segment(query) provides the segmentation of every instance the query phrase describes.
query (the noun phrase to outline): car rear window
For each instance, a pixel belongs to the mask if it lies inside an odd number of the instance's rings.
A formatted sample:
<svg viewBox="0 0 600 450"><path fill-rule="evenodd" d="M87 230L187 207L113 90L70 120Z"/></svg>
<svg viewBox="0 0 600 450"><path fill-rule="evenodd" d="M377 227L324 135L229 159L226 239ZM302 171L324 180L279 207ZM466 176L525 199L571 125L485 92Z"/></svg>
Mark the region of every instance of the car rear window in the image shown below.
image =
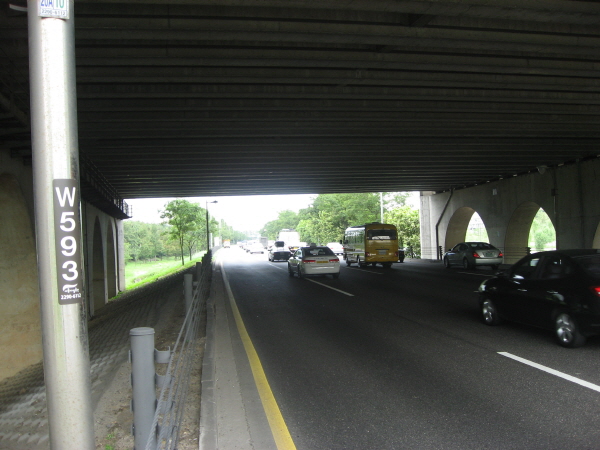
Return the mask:
<svg viewBox="0 0 600 450"><path fill-rule="evenodd" d="M331 249L327 248L311 248L305 250L305 255L308 256L319 256L334 255L334 254Z"/></svg>
<svg viewBox="0 0 600 450"><path fill-rule="evenodd" d="M495 249L495 247L490 244L486 243L470 243L471 248L481 250L486 250Z"/></svg>
<svg viewBox="0 0 600 450"><path fill-rule="evenodd" d="M372 240L397 240L397 234L395 230L389 229L368 229L367 232L367 239Z"/></svg>
<svg viewBox="0 0 600 450"><path fill-rule="evenodd" d="M573 261L574 260L587 272L592 276L600 278L600 254L595 254L593 255L589 255L573 257Z"/></svg>

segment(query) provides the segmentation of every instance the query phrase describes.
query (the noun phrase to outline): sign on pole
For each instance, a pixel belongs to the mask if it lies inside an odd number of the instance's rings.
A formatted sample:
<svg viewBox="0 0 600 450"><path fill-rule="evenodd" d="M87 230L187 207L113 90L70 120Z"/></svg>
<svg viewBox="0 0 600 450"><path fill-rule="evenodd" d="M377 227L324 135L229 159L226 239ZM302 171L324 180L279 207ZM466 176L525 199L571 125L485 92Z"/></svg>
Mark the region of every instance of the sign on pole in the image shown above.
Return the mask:
<svg viewBox="0 0 600 450"><path fill-rule="evenodd" d="M73 179L54 179L53 183L54 211L56 239L56 255L58 286L59 291L57 296L61 305L81 302L83 290L81 272L82 272L81 263L80 239L81 235L80 224L78 182Z"/></svg>
<svg viewBox="0 0 600 450"><path fill-rule="evenodd" d="M51 17L65 19L70 19L69 8L69 0L38 0L38 17Z"/></svg>

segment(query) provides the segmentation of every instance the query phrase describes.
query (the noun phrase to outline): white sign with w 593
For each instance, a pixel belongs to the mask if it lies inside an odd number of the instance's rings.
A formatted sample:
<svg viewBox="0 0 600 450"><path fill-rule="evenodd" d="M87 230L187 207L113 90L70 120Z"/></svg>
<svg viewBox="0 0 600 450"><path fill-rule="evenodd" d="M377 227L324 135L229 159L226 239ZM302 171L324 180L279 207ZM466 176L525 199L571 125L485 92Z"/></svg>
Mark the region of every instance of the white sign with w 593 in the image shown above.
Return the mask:
<svg viewBox="0 0 600 450"><path fill-rule="evenodd" d="M81 232L79 208L80 204L78 182L73 179L54 179L53 184L55 231L55 240L58 287L58 300L61 305L77 303L81 302L83 297L81 258Z"/></svg>

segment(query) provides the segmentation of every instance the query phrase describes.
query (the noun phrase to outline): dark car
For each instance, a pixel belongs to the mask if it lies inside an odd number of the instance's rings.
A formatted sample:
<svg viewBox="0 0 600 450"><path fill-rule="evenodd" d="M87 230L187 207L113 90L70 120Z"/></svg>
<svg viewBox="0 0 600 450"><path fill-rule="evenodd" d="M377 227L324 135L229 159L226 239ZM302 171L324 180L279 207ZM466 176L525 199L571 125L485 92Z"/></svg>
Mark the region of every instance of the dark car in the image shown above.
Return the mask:
<svg viewBox="0 0 600 450"><path fill-rule="evenodd" d="M399 248L398 251L398 260L401 264L402 263L404 262L406 253L404 248Z"/></svg>
<svg viewBox="0 0 600 450"><path fill-rule="evenodd" d="M577 347L583 345L589 336L600 334L600 250L592 249L539 252L526 256L510 268L483 282L479 289L480 297L479 301L483 322L488 325L497 325L504 319L553 330L560 345L567 347Z"/></svg>

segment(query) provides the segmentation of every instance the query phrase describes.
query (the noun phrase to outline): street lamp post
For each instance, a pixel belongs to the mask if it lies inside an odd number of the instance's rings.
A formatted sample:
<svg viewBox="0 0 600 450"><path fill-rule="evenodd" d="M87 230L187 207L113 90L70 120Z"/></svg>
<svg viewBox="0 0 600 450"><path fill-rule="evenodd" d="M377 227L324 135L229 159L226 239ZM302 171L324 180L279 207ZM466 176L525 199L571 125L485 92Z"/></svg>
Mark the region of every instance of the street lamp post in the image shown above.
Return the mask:
<svg viewBox="0 0 600 450"><path fill-rule="evenodd" d="M211 202L206 201L206 223L207 231L206 229L207 245L207 254L210 249L210 239L209 222L209 218L208 203L219 203L216 200Z"/></svg>

